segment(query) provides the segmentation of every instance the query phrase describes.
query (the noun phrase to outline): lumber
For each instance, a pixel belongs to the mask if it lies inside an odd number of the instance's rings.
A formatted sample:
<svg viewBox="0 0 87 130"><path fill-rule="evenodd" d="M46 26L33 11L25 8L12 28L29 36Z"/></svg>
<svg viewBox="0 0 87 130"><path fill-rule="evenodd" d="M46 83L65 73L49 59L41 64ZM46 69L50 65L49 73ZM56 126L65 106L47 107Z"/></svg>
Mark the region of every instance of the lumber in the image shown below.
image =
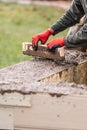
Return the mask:
<svg viewBox="0 0 87 130"><path fill-rule="evenodd" d="M55 52L56 53L49 52L47 49L46 45L39 45L37 50L35 50L32 48L32 44L27 42L24 42L23 45L22 49L23 47L23 54L28 55L32 56L30 55L35 56L36 56L49 59L56 60L64 60L65 59L64 56L64 47L60 48L57 48Z"/></svg>

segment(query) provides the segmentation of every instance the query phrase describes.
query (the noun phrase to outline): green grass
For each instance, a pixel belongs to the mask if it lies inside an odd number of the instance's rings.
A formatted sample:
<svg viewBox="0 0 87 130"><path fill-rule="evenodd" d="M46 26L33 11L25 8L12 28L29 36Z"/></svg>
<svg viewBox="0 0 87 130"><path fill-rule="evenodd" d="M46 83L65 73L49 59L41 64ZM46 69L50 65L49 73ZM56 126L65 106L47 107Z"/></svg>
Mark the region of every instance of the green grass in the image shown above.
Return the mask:
<svg viewBox="0 0 87 130"><path fill-rule="evenodd" d="M41 32L48 28L52 24L64 13L64 10L60 10L53 7L42 6L28 5L23 5L13 4L1 3L0 1L0 68L2 68L25 60L30 59L30 57L22 54L22 42L27 41L31 41L32 36L36 34L37 33ZM64 36L66 33L66 31L63 32L56 36Z"/></svg>

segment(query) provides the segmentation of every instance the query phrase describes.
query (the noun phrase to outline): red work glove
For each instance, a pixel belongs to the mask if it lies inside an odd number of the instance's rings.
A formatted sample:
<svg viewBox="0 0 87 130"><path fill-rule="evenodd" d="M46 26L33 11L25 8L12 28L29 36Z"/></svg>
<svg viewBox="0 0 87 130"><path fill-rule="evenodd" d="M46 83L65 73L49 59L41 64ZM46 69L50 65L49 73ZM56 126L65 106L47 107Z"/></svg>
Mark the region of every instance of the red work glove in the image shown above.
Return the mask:
<svg viewBox="0 0 87 130"><path fill-rule="evenodd" d="M48 29L44 32L42 33L40 33L32 37L32 45L34 49L37 49L38 45L38 41L41 41L41 44L45 44L48 39L51 34L52 36L53 31L52 33L52 30Z"/></svg>
<svg viewBox="0 0 87 130"><path fill-rule="evenodd" d="M52 52L55 52L55 49L59 47L63 47L65 45L64 42L64 37L62 38L55 38L51 40L53 41L48 42L47 47L48 50Z"/></svg>

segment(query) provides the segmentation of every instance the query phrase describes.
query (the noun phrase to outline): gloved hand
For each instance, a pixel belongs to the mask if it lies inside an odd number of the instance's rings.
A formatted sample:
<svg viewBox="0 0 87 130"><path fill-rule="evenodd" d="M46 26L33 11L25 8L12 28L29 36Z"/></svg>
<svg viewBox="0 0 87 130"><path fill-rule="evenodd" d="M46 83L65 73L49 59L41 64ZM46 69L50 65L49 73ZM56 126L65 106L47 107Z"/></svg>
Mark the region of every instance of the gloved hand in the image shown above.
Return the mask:
<svg viewBox="0 0 87 130"><path fill-rule="evenodd" d="M55 38L51 40L53 41L48 42L47 47L48 50L54 53L56 48L63 47L65 45L64 42L64 37L62 38Z"/></svg>
<svg viewBox="0 0 87 130"><path fill-rule="evenodd" d="M38 41L41 41L41 44L45 44L48 39L51 34L52 36L53 31L49 29L48 28L45 32L41 33L38 34L32 37L32 45L34 49L36 48L37 50L38 45Z"/></svg>

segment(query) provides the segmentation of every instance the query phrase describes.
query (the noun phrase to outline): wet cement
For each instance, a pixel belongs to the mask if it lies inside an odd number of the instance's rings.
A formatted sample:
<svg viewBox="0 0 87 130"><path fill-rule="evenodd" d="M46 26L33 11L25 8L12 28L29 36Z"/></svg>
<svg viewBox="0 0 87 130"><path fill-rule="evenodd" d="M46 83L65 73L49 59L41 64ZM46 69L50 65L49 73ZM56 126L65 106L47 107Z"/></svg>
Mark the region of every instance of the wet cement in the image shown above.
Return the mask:
<svg viewBox="0 0 87 130"><path fill-rule="evenodd" d="M73 63L73 62L77 62L79 64L83 62L85 61L83 60L87 60L87 52L83 52L76 50L65 50L65 57L66 61L69 61Z"/></svg>
<svg viewBox="0 0 87 130"><path fill-rule="evenodd" d="M87 95L87 86L85 85L78 85L74 83L58 82L58 83L38 82L31 82L33 83L24 82L20 81L22 82L16 82L12 83L6 82L8 83L0 83L0 93L2 94L7 93L16 92L24 94L37 94L38 92L41 93L47 93L51 95L51 96L55 96L55 94L58 98L60 94L61 95L68 95L72 94L81 95Z"/></svg>
<svg viewBox="0 0 87 130"><path fill-rule="evenodd" d="M83 52L76 50L65 50L65 60L63 61L57 61L55 62L59 65L69 66L67 65L77 65L87 60L87 52Z"/></svg>
<svg viewBox="0 0 87 130"><path fill-rule="evenodd" d="M61 82L55 83L39 82L41 79L53 74L57 73L66 68L73 65L73 63L72 65L73 60L79 63L80 62L82 62L87 59L86 53L84 54L80 52L76 51L68 51L66 55L66 61L69 60L71 61L71 64L69 64L65 63L65 65L61 65L55 64L55 62L50 60L36 59L31 60L23 62L20 63L0 70L0 93L3 94L6 92L19 92L25 94L29 94L33 93L34 94L38 92L54 94L58 95L63 94L65 95L70 94L80 94L87 95L87 86L85 85L78 85L74 83L69 83Z"/></svg>

